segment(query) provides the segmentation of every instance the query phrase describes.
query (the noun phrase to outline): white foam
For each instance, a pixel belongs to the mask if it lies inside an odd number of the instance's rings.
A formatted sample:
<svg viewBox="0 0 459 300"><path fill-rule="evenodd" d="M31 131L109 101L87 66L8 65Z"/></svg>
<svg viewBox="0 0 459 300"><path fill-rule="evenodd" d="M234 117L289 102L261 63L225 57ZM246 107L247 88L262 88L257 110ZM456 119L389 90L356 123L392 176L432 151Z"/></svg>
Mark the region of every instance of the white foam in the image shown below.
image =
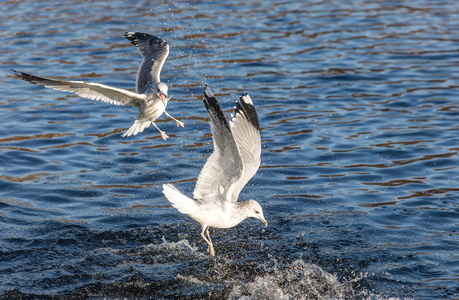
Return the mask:
<svg viewBox="0 0 459 300"><path fill-rule="evenodd" d="M203 285L207 283L205 282L204 282L193 276L186 276L179 274L177 274L176 278L184 281L188 283L198 285Z"/></svg>
<svg viewBox="0 0 459 300"><path fill-rule="evenodd" d="M185 240L180 240L176 242L168 242L165 238L163 235L162 240L163 242L160 244L151 244L144 246L144 250L151 251L163 253L166 252L166 253L175 252L184 252L190 254L195 254L198 249L198 248L191 245L188 240L184 239Z"/></svg>

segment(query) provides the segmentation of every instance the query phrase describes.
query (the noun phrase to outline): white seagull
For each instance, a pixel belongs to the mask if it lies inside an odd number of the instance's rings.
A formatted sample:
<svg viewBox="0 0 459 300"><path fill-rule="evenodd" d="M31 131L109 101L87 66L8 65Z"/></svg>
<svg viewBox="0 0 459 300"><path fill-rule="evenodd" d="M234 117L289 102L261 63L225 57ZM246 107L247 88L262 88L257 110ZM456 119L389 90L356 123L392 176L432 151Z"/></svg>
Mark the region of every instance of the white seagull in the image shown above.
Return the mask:
<svg viewBox="0 0 459 300"><path fill-rule="evenodd" d="M262 208L255 200L237 202L240 191L253 176L256 172L260 165L261 143L259 122L255 108L249 94L241 95L240 102L236 102L235 115L231 115L231 120L229 124L218 102L211 90L205 85L205 98L204 103L210 116L210 125L213 137L214 150L204 166L197 180L193 195L194 200L184 195L171 184L163 184L163 193L176 209L187 215L202 226L201 236L208 244L208 251L214 257L215 251L209 233L209 228L229 228L235 226L248 217L260 219L267 227Z"/></svg>
<svg viewBox="0 0 459 300"><path fill-rule="evenodd" d="M43 86L57 90L75 93L81 97L93 100L99 100L116 105L130 105L135 108L139 108L139 114L137 119L134 123L121 137L135 135L141 132L152 124L158 129L164 141L169 137L155 125L154 121L164 113L175 121L177 125L184 127L184 124L167 113L166 108L168 100L168 86L164 83L160 81L160 73L163 65L169 53L169 46L167 42L160 38L148 34L135 32L126 32L125 37L134 44L143 58L137 73L135 92L133 92L123 89L116 88L101 84L82 81L70 81L60 80L36 76L19 71L13 70L20 78L34 84Z"/></svg>

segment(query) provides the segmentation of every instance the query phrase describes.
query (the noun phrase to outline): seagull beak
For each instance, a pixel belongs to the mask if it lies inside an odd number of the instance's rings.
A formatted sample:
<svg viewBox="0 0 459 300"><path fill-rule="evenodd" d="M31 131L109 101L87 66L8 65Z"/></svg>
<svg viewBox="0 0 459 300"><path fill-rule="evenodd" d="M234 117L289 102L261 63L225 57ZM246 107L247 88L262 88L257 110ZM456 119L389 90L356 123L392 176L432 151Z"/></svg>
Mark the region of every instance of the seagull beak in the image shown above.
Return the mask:
<svg viewBox="0 0 459 300"><path fill-rule="evenodd" d="M262 216L261 215L259 219L263 222L263 223L267 228L268 224L264 217Z"/></svg>
<svg viewBox="0 0 459 300"><path fill-rule="evenodd" d="M168 99L165 95L164 95L160 93L159 95L161 100L162 100L162 101L165 107Z"/></svg>

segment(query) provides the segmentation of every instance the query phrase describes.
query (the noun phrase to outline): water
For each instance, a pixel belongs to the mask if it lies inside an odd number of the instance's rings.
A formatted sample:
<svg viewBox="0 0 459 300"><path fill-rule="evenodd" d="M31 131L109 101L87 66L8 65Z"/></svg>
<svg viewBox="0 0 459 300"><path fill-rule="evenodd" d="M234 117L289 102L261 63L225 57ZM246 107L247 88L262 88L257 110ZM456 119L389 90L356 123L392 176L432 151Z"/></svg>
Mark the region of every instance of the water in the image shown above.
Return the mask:
<svg viewBox="0 0 459 300"><path fill-rule="evenodd" d="M459 1L245 1L221 2L79 1L10 1L2 2L0 20L2 27L0 77L3 92L0 98L0 206L0 298L95 298L334 299L451 299L459 297L458 178L458 56ZM263 206L269 225L266 229L257 220L247 220L235 228L211 230L217 257L208 256L198 225L172 208L161 193L161 184L171 182L191 196L196 178L213 148L206 113L202 100L202 83L210 84L228 115L241 92L249 92L256 105L262 127L262 167L241 193L240 199L254 198ZM171 138L164 142L153 127L132 138L119 137L136 118L136 110L93 101L32 85L12 77L12 68L38 75L92 81L132 90L140 56L123 36L125 31L141 31L161 36L169 42L172 50L161 74L173 97L167 110L186 124L181 129L163 115L157 123Z"/></svg>

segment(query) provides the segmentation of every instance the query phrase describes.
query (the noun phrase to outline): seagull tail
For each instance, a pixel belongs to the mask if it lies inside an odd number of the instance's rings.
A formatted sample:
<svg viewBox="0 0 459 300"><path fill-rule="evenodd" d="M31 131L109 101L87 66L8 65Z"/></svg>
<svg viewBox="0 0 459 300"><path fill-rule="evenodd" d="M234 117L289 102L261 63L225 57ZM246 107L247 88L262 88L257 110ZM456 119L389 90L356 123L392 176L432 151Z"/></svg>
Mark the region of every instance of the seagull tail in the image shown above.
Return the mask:
<svg viewBox="0 0 459 300"><path fill-rule="evenodd" d="M134 123L121 137L128 137L143 132L144 130L145 129L151 125L151 121L140 121L136 120Z"/></svg>
<svg viewBox="0 0 459 300"><path fill-rule="evenodd" d="M164 184L163 187L163 192L167 199L171 202L172 206L182 213L188 215L194 213L198 207L196 201L184 195L171 184Z"/></svg>

